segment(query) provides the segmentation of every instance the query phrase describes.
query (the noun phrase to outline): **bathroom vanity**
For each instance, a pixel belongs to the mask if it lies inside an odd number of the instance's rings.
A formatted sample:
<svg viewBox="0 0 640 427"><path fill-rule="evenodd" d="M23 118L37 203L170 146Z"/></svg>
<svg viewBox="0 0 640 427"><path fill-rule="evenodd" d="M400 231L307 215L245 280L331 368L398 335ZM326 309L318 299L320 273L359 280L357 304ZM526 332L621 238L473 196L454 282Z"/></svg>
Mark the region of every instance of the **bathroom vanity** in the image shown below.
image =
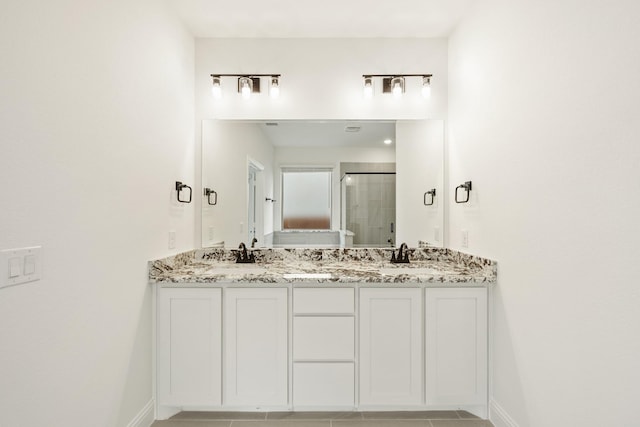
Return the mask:
<svg viewBox="0 0 640 427"><path fill-rule="evenodd" d="M156 417L163 420L182 410L238 410L242 411L299 410L399 410L464 409L486 419L487 403L487 290L496 280L496 262L440 248L410 249L410 264L390 264L391 249L271 249L254 251L255 264L236 264L237 251L221 249L197 250L149 263L150 281L155 284L156 320Z"/></svg>

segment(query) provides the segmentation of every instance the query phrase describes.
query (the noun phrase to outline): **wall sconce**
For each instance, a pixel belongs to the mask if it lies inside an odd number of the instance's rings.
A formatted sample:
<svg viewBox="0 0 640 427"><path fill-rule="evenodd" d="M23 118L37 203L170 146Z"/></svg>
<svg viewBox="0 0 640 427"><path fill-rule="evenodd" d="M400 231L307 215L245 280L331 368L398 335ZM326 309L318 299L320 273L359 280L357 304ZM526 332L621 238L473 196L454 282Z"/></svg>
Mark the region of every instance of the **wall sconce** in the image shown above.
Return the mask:
<svg viewBox="0 0 640 427"><path fill-rule="evenodd" d="M378 75L372 74L370 75L363 75L364 91L365 98L371 98L373 94L374 78L381 78L382 84L382 93L391 93L399 99L406 90L406 82L405 78L418 77L422 78L422 93L423 97L427 98L430 96L431 88L431 82L432 74L408 74L386 75Z"/></svg>
<svg viewBox="0 0 640 427"><path fill-rule="evenodd" d="M212 93L215 99L220 99L222 96L222 77L237 77L237 91L246 99L250 98L252 93L261 93L261 77L270 77L270 88L269 93L272 98L277 98L279 95L281 74L252 74L248 75L230 74L211 74L212 82Z"/></svg>

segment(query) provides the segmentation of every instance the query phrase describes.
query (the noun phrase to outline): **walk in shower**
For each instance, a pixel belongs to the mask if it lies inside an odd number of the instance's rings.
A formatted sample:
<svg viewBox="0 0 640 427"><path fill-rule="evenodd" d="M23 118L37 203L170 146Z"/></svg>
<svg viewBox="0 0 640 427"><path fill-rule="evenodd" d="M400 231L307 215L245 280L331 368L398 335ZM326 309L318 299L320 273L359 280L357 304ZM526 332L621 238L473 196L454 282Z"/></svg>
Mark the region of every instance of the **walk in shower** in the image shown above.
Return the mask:
<svg viewBox="0 0 640 427"><path fill-rule="evenodd" d="M341 179L341 229L353 233L353 247L376 247L389 246L395 243L396 199L396 177L395 172L356 172L344 174Z"/></svg>

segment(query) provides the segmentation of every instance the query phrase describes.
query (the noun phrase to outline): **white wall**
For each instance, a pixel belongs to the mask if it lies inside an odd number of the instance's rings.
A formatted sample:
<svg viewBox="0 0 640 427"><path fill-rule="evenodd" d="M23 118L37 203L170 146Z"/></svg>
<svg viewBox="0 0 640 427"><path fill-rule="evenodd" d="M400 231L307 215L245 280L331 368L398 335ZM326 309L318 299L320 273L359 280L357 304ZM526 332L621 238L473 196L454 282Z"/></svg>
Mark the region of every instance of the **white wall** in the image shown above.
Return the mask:
<svg viewBox="0 0 640 427"><path fill-rule="evenodd" d="M274 177L273 166L274 150L273 146L261 129L259 124L239 121L215 120L206 120L202 122L203 148L203 185L218 192L218 204L210 207L204 202L202 213L202 225L203 233L202 240L205 244L223 241L226 247L237 248L240 242L244 242L248 247L250 241L247 228L248 218L248 159L261 164L264 168L258 175L259 182L257 194L262 193L257 198L258 218L263 217L263 226L258 231L258 245L264 244L263 235L273 232L274 203L266 202L265 197L273 198ZM213 230L213 238L209 240L210 226Z"/></svg>
<svg viewBox="0 0 640 427"><path fill-rule="evenodd" d="M640 376L640 294L638 290L640 215L637 187L640 180L640 154L639 141L640 58L638 51L640 4L634 1L564 1L483 0L450 39L450 198L455 186L467 180L473 180L472 203L464 206L449 202L451 246L461 250L460 229L469 230L469 252L499 260L499 283L493 294L493 402L507 414L501 418L494 409L492 418L497 427L507 425L508 418L520 427L575 426L636 426Z"/></svg>
<svg viewBox="0 0 640 427"><path fill-rule="evenodd" d="M417 247L419 239L435 246L443 246L444 210L445 203L444 184L444 122L440 120L424 120L422 121L398 121L396 125L396 165L397 169L396 184L397 244L406 243L411 247ZM437 190L431 206L424 206L424 193L434 188ZM428 195L427 201L431 200Z"/></svg>
<svg viewBox="0 0 640 427"><path fill-rule="evenodd" d="M175 203L174 181L194 184L193 155L193 40L158 1L126 1L66 0L51 2L31 0L4 0L0 34L1 65L0 70L0 180L4 189L0 212L0 249L42 245L44 253L43 280L0 290L0 426L126 426L152 398L151 357L151 289L147 282L147 261L193 247L193 206ZM167 247L169 229L177 232L177 248L170 252Z"/></svg>
<svg viewBox="0 0 640 427"><path fill-rule="evenodd" d="M333 230L340 230L340 162L382 163L395 162L395 147L388 147L276 147L274 152L275 180L274 192L276 201L274 213L274 230L282 230L281 193L282 186L281 179L281 168L288 166L320 166L333 168L332 179L332 202L331 225Z"/></svg>
<svg viewBox="0 0 640 427"><path fill-rule="evenodd" d="M214 118L223 119L423 119L430 118L447 119L447 39L196 39L195 84L195 108L197 121ZM282 73L280 98L273 100L265 93L246 101L236 93L237 82L231 78L223 80L223 99L215 102L211 94L211 73ZM420 79L407 79L407 93L399 100L389 95L377 96L370 100L363 99L362 74L419 73L433 73L431 98L424 100L419 91ZM196 128L196 157L200 152L199 124ZM200 159L196 158L196 174L200 174ZM196 239L200 238L200 224L196 223ZM201 201L198 197L196 209Z"/></svg>

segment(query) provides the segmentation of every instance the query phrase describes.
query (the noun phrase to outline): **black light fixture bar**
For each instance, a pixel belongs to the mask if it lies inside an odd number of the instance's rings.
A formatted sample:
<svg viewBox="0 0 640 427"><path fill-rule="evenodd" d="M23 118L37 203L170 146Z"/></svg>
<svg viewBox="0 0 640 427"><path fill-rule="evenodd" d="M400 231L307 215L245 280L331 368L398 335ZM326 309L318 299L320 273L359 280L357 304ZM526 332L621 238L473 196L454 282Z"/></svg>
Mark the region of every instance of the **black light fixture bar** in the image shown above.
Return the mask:
<svg viewBox="0 0 640 427"><path fill-rule="evenodd" d="M381 77L385 78L404 77L433 77L433 75L431 74L363 74L362 78L371 77Z"/></svg>
<svg viewBox="0 0 640 427"><path fill-rule="evenodd" d="M220 97L220 88L221 84L220 79L223 77L235 77L238 79L237 84L237 91L242 93L242 80L248 79L251 81L250 88L250 93L261 93L261 78L266 77L270 78L273 87L275 81L275 86L279 86L279 79L281 78L281 74L277 73L271 73L267 74L263 73L231 74L227 73L214 73L216 74L210 74L215 86L217 80L218 93L217 97ZM277 97L277 91L276 94L271 96Z"/></svg>
<svg viewBox="0 0 640 427"><path fill-rule="evenodd" d="M372 90L371 88L372 84L371 79L376 78L381 78L382 83L381 92L384 93L389 93L393 92L393 81L399 78L403 80L407 77L419 77L423 79L423 86L425 82L429 82L425 84L430 84L430 80L434 75L429 73L422 74L363 74L362 76L365 82L365 87L368 85L368 88L365 88L365 97L370 97ZM405 91L404 82L402 82L401 88L403 93ZM367 82L368 79L370 83Z"/></svg>
<svg viewBox="0 0 640 427"><path fill-rule="evenodd" d="M255 77L281 77L281 74L210 74L211 77L246 77L250 78Z"/></svg>

